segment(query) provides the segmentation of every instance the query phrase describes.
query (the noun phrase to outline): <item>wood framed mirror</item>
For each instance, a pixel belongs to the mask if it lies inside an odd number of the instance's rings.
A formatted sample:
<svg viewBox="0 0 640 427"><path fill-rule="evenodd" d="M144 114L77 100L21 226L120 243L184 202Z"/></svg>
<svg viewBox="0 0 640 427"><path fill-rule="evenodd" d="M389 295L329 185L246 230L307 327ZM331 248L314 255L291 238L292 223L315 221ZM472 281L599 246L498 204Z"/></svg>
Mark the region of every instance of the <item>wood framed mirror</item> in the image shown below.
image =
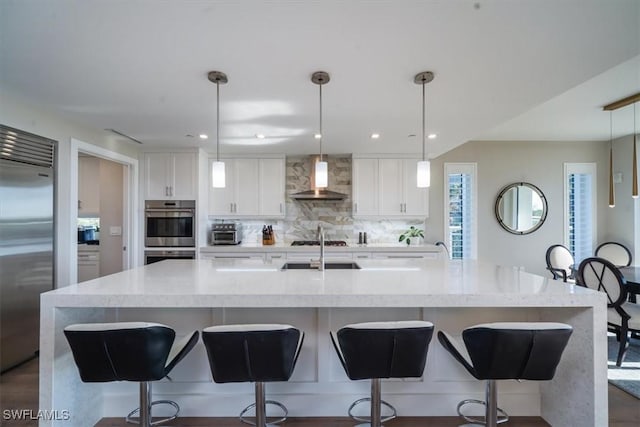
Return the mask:
<svg viewBox="0 0 640 427"><path fill-rule="evenodd" d="M497 197L495 204L495 212L496 218L501 226L508 232L519 235L529 234L541 227L545 220L548 212L548 207L545 195L539 188L532 184L524 182L518 182L507 185L502 189Z"/></svg>

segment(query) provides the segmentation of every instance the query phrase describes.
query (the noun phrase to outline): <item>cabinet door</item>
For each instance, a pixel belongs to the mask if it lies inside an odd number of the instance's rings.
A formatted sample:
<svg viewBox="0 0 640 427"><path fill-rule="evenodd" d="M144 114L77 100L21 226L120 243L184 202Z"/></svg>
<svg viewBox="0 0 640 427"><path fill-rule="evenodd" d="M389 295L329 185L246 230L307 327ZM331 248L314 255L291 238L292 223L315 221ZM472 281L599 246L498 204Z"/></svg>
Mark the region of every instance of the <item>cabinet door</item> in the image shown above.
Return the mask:
<svg viewBox="0 0 640 427"><path fill-rule="evenodd" d="M429 188L417 188L417 160L411 159L405 159L403 162L403 173L404 177L403 182L404 189L403 193L404 199L404 215L409 216L428 217L428 204Z"/></svg>
<svg viewBox="0 0 640 427"><path fill-rule="evenodd" d="M173 153L170 158L172 174L172 180L169 191L171 199L185 199L192 200L196 199L197 189L197 157L196 153Z"/></svg>
<svg viewBox="0 0 640 427"><path fill-rule="evenodd" d="M260 215L259 204L259 182L258 159L234 159L234 172L233 174L235 187L234 214L239 215Z"/></svg>
<svg viewBox="0 0 640 427"><path fill-rule="evenodd" d="M353 159L353 175L352 179L353 185L353 217L379 215L378 182L379 175L378 164L378 159Z"/></svg>
<svg viewBox="0 0 640 427"><path fill-rule="evenodd" d="M145 153L144 157L145 161L145 199L157 199L159 200L170 199L169 185L172 169L169 161L170 153Z"/></svg>
<svg viewBox="0 0 640 427"><path fill-rule="evenodd" d="M380 199L380 215L390 215L394 216L403 215L404 211L403 184L403 161L400 159L379 159L380 179L379 195Z"/></svg>
<svg viewBox="0 0 640 427"><path fill-rule="evenodd" d="M99 216L100 212L100 159L93 157L79 157L78 162L78 216L82 217L93 216Z"/></svg>
<svg viewBox="0 0 640 427"><path fill-rule="evenodd" d="M207 183L209 196L209 207L208 211L209 215L227 216L233 216L234 212L233 205L235 201L234 192L235 190L234 183L234 161L229 159L224 160L225 166L225 182L226 186L223 188L213 188L211 184L211 165L213 160L210 161Z"/></svg>
<svg viewBox="0 0 640 427"><path fill-rule="evenodd" d="M260 207L260 214L264 216L275 217L282 217L285 213L285 163L284 159L259 159L260 187L259 201Z"/></svg>

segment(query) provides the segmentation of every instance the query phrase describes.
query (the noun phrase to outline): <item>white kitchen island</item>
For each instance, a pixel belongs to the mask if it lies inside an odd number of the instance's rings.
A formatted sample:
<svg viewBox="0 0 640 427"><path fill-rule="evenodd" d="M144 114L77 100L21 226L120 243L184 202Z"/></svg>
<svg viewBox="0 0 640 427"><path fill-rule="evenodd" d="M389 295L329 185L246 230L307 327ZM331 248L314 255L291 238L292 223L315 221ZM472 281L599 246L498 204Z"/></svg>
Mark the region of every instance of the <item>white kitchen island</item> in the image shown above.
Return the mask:
<svg viewBox="0 0 640 427"><path fill-rule="evenodd" d="M280 270L283 260L234 260L168 260L45 293L41 299L40 379L40 410L68 411L71 420L40 420L40 425L91 426L101 418L123 416L137 405L137 383L82 384L62 331L66 325L79 322L126 321L138 320L166 323L180 335L215 324L270 322L290 323L304 330L307 336L294 374L289 382L267 384L267 398L281 401L289 408L290 416L345 416L349 403L370 393L368 381L349 381L336 358L327 333L351 322L420 319L432 321L436 327L458 335L466 326L493 321L552 321L569 323L575 328L553 381L543 383L499 381L499 405L512 415L541 416L554 427L607 425L606 301L605 295L514 269L469 261L374 259L357 260L361 270ZM424 376L418 380L383 380L382 397L396 407L400 416L454 416L457 403L464 398L483 398L484 385L470 376L441 347L433 335ZM154 384L154 399L173 399L181 405L183 416L234 416L254 398L252 384L213 384L204 349L201 343L171 372L172 382L164 380Z"/></svg>

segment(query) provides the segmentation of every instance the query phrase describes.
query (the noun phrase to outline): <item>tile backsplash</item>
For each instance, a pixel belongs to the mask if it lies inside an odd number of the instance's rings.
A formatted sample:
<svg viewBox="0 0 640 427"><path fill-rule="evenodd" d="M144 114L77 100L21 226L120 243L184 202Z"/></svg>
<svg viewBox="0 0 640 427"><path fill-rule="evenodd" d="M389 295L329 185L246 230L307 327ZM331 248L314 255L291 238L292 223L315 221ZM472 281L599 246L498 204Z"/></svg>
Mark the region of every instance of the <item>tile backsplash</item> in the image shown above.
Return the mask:
<svg viewBox="0 0 640 427"><path fill-rule="evenodd" d="M242 225L243 243L261 243L263 224L272 225L276 236L276 242L290 242L294 240L316 240L315 234L318 224L323 224L326 240L344 240L351 243L358 243L358 232L367 232L368 243L395 243L401 233L412 225L424 228L424 221L416 220L373 220L353 219L352 214L352 187L351 183L352 173L352 159L350 155L325 156L328 163L328 189L346 194L347 198L340 201L299 201L291 199L289 195L312 188L310 181L312 162L312 156L287 156L286 161L286 219L237 220Z"/></svg>

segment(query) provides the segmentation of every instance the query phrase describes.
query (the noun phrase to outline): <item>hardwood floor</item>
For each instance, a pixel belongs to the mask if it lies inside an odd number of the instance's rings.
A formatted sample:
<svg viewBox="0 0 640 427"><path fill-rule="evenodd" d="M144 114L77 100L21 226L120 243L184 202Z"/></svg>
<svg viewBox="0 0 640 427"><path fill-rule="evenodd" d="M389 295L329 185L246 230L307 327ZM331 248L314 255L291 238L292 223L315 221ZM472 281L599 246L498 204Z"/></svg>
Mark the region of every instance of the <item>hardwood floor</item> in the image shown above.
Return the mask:
<svg viewBox="0 0 640 427"><path fill-rule="evenodd" d="M38 408L38 360L34 359L0 377L0 426L36 426L37 422L33 420L5 420L5 410L31 410L34 415ZM609 384L608 388L609 404L609 427L638 427L640 423L640 400ZM401 417L384 424L388 427L447 427L460 425L461 421L458 417ZM281 426L286 427L352 427L354 423L345 417L333 417L331 418L290 418ZM239 427L244 425L235 418L210 418L180 417L176 422L164 424L168 426L201 427ZM536 417L515 417L507 424L512 427L527 427L548 426L548 424ZM98 423L97 427L123 427L131 425L125 423L123 418L105 418Z"/></svg>

